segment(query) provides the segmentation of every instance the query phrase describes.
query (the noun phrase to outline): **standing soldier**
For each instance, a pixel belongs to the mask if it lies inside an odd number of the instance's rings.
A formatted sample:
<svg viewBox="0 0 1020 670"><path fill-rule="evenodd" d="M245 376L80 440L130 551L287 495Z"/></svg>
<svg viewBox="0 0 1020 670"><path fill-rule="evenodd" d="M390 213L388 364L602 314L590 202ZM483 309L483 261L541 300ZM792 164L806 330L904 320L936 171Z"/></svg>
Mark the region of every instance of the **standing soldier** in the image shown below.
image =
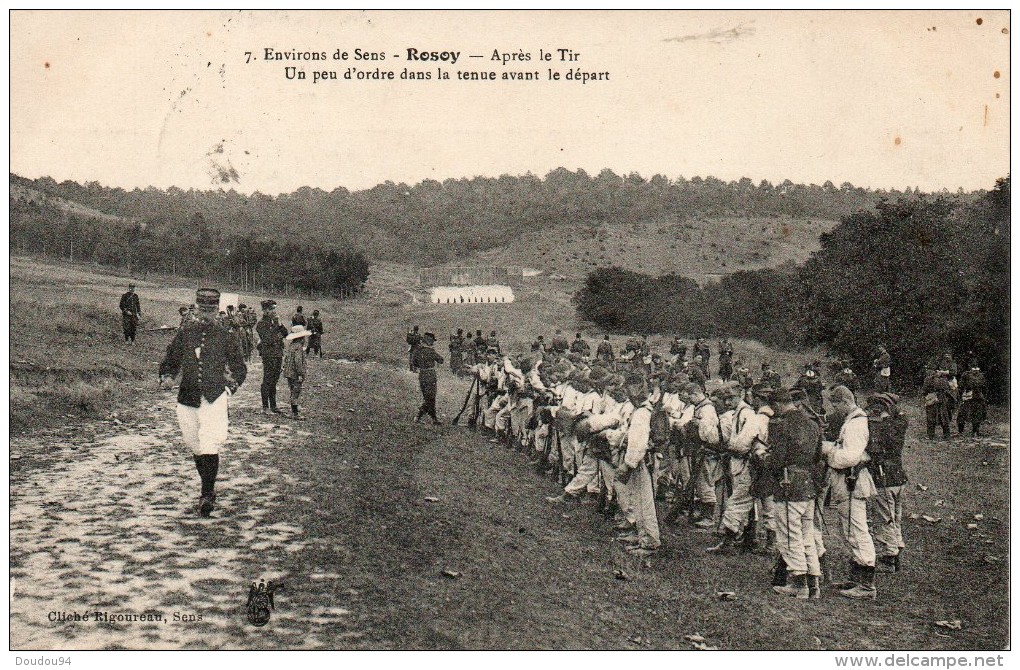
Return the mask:
<svg viewBox="0 0 1020 670"><path fill-rule="evenodd" d="M719 376L724 382L729 380L733 374L733 367L732 363L734 352L732 347L727 338L724 338L719 344Z"/></svg>
<svg viewBox="0 0 1020 670"><path fill-rule="evenodd" d="M608 334L605 334L603 340L599 345L596 352L596 358L604 364L611 367L615 361L615 354Z"/></svg>
<svg viewBox="0 0 1020 670"><path fill-rule="evenodd" d="M419 326L415 325L412 330L407 332L406 341L409 347L408 354L409 368L412 373L417 371L414 364L414 352L421 343L422 338L419 331Z"/></svg>
<svg viewBox="0 0 1020 670"><path fill-rule="evenodd" d="M701 367L706 379L710 378L709 367L711 353L711 349L704 338L698 338L694 347L694 352L696 356L700 355L701 359L700 367Z"/></svg>
<svg viewBox="0 0 1020 670"><path fill-rule="evenodd" d="M445 362L435 351L433 347L436 339L432 333L426 332L417 347L415 347L411 363L413 369L418 371L420 388L423 398L423 403L420 407L414 421L418 423L426 413L431 417L434 425L441 425L436 410L437 380L436 371L436 365Z"/></svg>
<svg viewBox="0 0 1020 670"><path fill-rule="evenodd" d="M674 365L679 365L685 360L687 352L687 346L682 341L679 335L673 337L670 347L670 354L674 357L673 361Z"/></svg>
<svg viewBox="0 0 1020 670"><path fill-rule="evenodd" d="M319 310L314 310L312 316L309 320L308 325L308 329L310 333L308 340L307 352L310 354L317 353L320 359L322 358L321 341L321 337L324 332L323 324Z"/></svg>
<svg viewBox="0 0 1020 670"><path fill-rule="evenodd" d="M833 386L844 386L848 388L856 394L859 389L859 384L857 376L853 371L849 360L842 360L840 363L840 371L833 377Z"/></svg>
<svg viewBox="0 0 1020 670"><path fill-rule="evenodd" d="M307 318L303 311L303 306L298 305L295 312L292 316L291 321L291 325L301 325L307 327Z"/></svg>
<svg viewBox="0 0 1020 670"><path fill-rule="evenodd" d="M562 333L562 329L556 329L555 333L552 339L551 346L552 352L558 356L564 356L569 349L569 343L566 337Z"/></svg>
<svg viewBox="0 0 1020 670"><path fill-rule="evenodd" d="M884 345L879 345L878 350L878 354L873 363L875 371L875 392L891 392L891 357Z"/></svg>
<svg viewBox="0 0 1020 670"><path fill-rule="evenodd" d="M794 387L802 391L811 410L816 414L824 414L823 401L823 390L824 386L819 376L817 367L813 362L805 365L804 370Z"/></svg>
<svg viewBox="0 0 1020 670"><path fill-rule="evenodd" d="M277 385L281 374L285 338L288 333L288 329L279 323L279 319L276 310L276 302L272 300L264 300L261 304L264 315L255 328L260 339L258 347L263 364L263 378L261 386L261 395L263 414L282 413L277 406Z"/></svg>
<svg viewBox="0 0 1020 670"><path fill-rule="evenodd" d="M748 459L756 438L767 440L767 416L763 426L755 410L745 402L741 391L736 386L724 386L718 393L730 417L731 427L725 446L729 453L728 464L724 462L723 467L729 467L732 492L722 513L721 523L724 529L724 538L718 545L708 548L708 552L729 555L737 552L744 539L743 535L749 521L753 503L751 492L752 472Z"/></svg>
<svg viewBox="0 0 1020 670"><path fill-rule="evenodd" d="M950 427L952 412L952 390L947 377L947 372L943 370L928 370L925 378L923 387L927 434L928 439L934 439L936 435L936 427L941 426L945 439L951 436Z"/></svg>
<svg viewBox="0 0 1020 670"><path fill-rule="evenodd" d="M450 340L448 345L450 356L450 369L453 374L459 375L464 365L463 354L463 329L458 329L456 333L450 335Z"/></svg>
<svg viewBox="0 0 1020 670"><path fill-rule="evenodd" d="M649 401L649 393L643 377L639 374L632 374L626 380L627 394L634 409L627 432L627 441L623 461L616 470L615 478L626 486L626 504L633 517L638 542L627 550L633 555L644 557L656 553L661 544L649 463L649 444L651 425L652 405Z"/></svg>
<svg viewBox="0 0 1020 670"><path fill-rule="evenodd" d="M771 364L767 361L763 361L761 364L761 376L759 383L764 386L770 387L774 389L778 389L782 387L781 375L771 369Z"/></svg>
<svg viewBox="0 0 1020 670"><path fill-rule="evenodd" d="M486 342L487 346L487 354L489 350L494 350L497 356L502 356L501 345L497 337L497 334L495 330L492 330Z"/></svg>
<svg viewBox="0 0 1020 670"><path fill-rule="evenodd" d="M141 314L139 297L135 292L135 286L132 282L128 287L128 291L123 294L120 299L119 308L122 314L122 325L125 341L134 344L137 328Z"/></svg>
<svg viewBox="0 0 1020 670"><path fill-rule="evenodd" d="M719 455L721 436L720 436L718 415L712 402L706 395L703 388L695 382L689 382L683 388L681 397L693 406L693 419L684 426L687 442L697 442L704 455L700 470L690 472L690 476L695 478L695 489L698 502L697 519L694 524L696 528L710 529L715 525L716 503L716 487L723 475Z"/></svg>
<svg viewBox="0 0 1020 670"><path fill-rule="evenodd" d="M788 578L786 585L774 585L773 590L777 593L803 599L820 597L820 567L814 529L814 510L817 491L813 475L820 430L818 424L794 404L788 391L778 389L771 397L776 414L769 423L769 442L767 446L760 443L755 447L755 456L761 463L775 502L774 514L777 537L776 544L787 570Z"/></svg>
<svg viewBox="0 0 1020 670"><path fill-rule="evenodd" d="M704 390L707 383L707 375L705 371L706 367L700 354L694 355L694 361L689 365L685 365L685 372L691 381L697 384Z"/></svg>
<svg viewBox="0 0 1020 670"><path fill-rule="evenodd" d="M486 360L486 354L488 347L487 340L483 335L481 330L477 328L474 342L476 353L476 363L484 363Z"/></svg>
<svg viewBox="0 0 1020 670"><path fill-rule="evenodd" d="M849 580L841 585L840 593L846 597L874 599L877 593L874 580L875 570L875 547L867 525L867 500L875 495L875 484L866 465L866 450L869 440L869 422L867 414L857 406L852 392L845 387L835 387L830 394L830 402L836 415L845 416L836 442L823 441L821 453L828 466L827 479L827 503L837 507L842 534L848 545L852 556ZM775 511L778 518L779 507L777 503Z"/></svg>
<svg viewBox="0 0 1020 670"><path fill-rule="evenodd" d="M584 358L590 357L591 350L590 349L590 345L582 338L581 333L576 333L575 339L570 346L570 351L580 355Z"/></svg>
<svg viewBox="0 0 1020 670"><path fill-rule="evenodd" d="M898 396L889 392L870 395L867 402L869 442L866 450L870 458L867 466L876 487L876 494L872 504L877 520L872 525L877 552L876 568L883 572L898 572L900 568L900 555L905 546L902 534L902 490L908 480L902 464L902 454L909 420L897 409Z"/></svg>
<svg viewBox="0 0 1020 670"><path fill-rule="evenodd" d="M980 424L985 420L986 412L986 404L985 395L986 381L985 376L981 370L975 357L969 364L969 369L962 374L960 382L961 404L957 417L957 426L961 435L964 431L966 423L970 423L972 427L972 435L976 436L980 435Z"/></svg>
<svg viewBox="0 0 1020 670"><path fill-rule="evenodd" d="M219 463L219 448L226 441L228 433L228 399L244 381L247 371L238 339L216 323L217 310L220 294L218 290L205 288L197 290L196 301L200 308L197 321L187 323L179 330L167 350L159 369L161 387L168 377L171 381L180 371L182 376L178 395L177 416L185 445L191 450L201 481L201 487L198 511L201 516L208 517L214 509L215 485Z"/></svg>
<svg viewBox="0 0 1020 670"><path fill-rule="evenodd" d="M473 337L472 339L470 329L468 329L462 343L463 364L466 368L470 368L480 362L481 352L476 352ZM458 329L458 335L464 331Z"/></svg>

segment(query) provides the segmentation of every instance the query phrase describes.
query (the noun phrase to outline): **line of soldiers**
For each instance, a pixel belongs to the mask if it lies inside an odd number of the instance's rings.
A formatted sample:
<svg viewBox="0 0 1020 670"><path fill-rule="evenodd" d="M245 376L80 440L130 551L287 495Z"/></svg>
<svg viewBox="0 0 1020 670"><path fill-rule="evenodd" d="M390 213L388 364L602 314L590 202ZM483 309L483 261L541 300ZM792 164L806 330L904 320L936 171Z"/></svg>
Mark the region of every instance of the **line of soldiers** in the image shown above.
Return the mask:
<svg viewBox="0 0 1020 670"><path fill-rule="evenodd" d="M656 555L662 543L658 520L677 525L685 515L694 530L719 532L722 537L706 550L712 556L750 552L776 555L772 581L777 593L802 598L820 598L822 575L829 573L823 539L824 506L835 507L851 558L848 580L835 586L848 598L876 598L875 571L897 572L904 545L901 532L903 473L902 454L907 422L898 409L898 397L890 393L872 393L862 408L847 386L823 386L816 364L810 364L792 388L785 388L766 362L758 379L738 374L732 349L726 342L720 366L733 380L707 380L705 342L695 343L693 361L677 351L658 367L645 339L632 338L617 359L606 337L596 354L567 342L558 330L548 349L540 336L530 354L512 357L490 351L467 371L474 379L465 406L474 401L469 423L527 455L538 472L554 477L564 488L560 495L548 498L550 504L596 502L603 513L615 520L618 539L630 554L643 557ZM823 413L823 398L828 400L829 412ZM869 529L868 503L874 520Z"/></svg>

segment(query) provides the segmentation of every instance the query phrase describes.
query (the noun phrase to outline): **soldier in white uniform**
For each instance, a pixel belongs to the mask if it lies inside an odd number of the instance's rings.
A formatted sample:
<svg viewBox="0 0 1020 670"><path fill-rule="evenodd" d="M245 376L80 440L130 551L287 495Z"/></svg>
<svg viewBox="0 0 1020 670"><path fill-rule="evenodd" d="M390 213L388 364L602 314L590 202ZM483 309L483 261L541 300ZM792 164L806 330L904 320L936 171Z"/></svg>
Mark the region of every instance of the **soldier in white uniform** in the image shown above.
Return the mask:
<svg viewBox="0 0 1020 670"><path fill-rule="evenodd" d="M827 503L837 508L842 534L851 551L850 579L841 585L840 593L846 597L874 599L877 594L874 580L876 552L867 521L867 500L875 495L876 489L870 473L866 466L868 458L866 450L869 440L869 423L867 414L856 403L853 393L847 387L837 386L830 392L830 402L835 414L845 416L836 442L823 441L822 454L828 464L827 483Z"/></svg>
<svg viewBox="0 0 1020 670"><path fill-rule="evenodd" d="M627 550L633 555L647 556L656 552L661 544L648 456L652 407L648 399L648 390L643 377L637 373L627 377L627 391L631 404L636 407L631 416L627 434L626 449L623 460L616 472L616 479L625 483L627 491L626 503L633 518L637 541Z"/></svg>

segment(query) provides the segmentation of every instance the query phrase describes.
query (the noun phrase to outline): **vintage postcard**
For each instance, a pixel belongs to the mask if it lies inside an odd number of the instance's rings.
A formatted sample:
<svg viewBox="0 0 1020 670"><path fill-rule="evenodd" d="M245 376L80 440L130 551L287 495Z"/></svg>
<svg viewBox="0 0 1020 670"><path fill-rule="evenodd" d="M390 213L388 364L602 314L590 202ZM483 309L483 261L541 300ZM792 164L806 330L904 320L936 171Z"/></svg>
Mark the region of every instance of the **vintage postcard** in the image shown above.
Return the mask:
<svg viewBox="0 0 1020 670"><path fill-rule="evenodd" d="M62 665L82 650L610 650L822 651L838 665L1002 665L1010 645L1010 15L1008 11L13 11L10 17L10 464L9 647L19 664ZM784 653L783 662L808 666L819 656Z"/></svg>

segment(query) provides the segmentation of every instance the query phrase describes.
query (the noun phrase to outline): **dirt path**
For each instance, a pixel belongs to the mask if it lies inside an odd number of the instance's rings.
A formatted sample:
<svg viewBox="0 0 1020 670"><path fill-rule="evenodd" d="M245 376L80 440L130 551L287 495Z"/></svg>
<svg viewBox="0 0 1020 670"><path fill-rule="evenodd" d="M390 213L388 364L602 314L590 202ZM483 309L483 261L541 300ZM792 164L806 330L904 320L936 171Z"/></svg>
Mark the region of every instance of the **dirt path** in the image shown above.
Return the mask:
<svg viewBox="0 0 1020 670"><path fill-rule="evenodd" d="M11 521L12 604L11 645L17 649L190 648L322 648L324 642L309 634L312 628L343 623L350 613L346 608L326 607L277 611L269 628L259 630L245 622L246 586L254 579L288 579L287 558L315 541L301 525L281 518L278 502L294 479L274 465L267 454L309 434L285 422L270 422L258 412L257 383L261 372L258 363L231 405L231 436L221 458L216 513L208 520L195 516L198 480L192 459L181 443L175 417L173 392L158 395L149 423L100 425L94 438L90 430L76 431L49 445L22 438L11 440L12 458L32 460L23 477L12 476ZM55 613L98 612L112 614L162 614L164 622L95 622L93 613L86 622L54 622ZM338 576L324 572L309 576L323 584Z"/></svg>

